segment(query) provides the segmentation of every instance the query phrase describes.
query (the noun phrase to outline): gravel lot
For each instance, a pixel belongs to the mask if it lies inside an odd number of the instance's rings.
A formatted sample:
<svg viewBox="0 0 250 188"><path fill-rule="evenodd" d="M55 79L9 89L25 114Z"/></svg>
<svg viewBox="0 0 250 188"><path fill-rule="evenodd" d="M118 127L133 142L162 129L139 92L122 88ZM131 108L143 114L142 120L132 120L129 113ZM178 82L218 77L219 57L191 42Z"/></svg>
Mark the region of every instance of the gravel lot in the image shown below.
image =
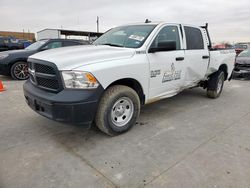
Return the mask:
<svg viewBox="0 0 250 188"><path fill-rule="evenodd" d="M221 97L216 100L206 98L204 90L200 88L185 91L174 97L152 104L143 107L140 118L136 126L128 133L115 137L109 137L94 128L89 130L84 127L61 124L42 117L31 110L25 103L22 91L22 82L10 80L6 77L0 77L8 91L0 93L0 188L61 188L68 187L72 188L101 187L126 187L131 188L135 187L204 188L250 188L250 81L244 80L234 80L226 84Z"/></svg>

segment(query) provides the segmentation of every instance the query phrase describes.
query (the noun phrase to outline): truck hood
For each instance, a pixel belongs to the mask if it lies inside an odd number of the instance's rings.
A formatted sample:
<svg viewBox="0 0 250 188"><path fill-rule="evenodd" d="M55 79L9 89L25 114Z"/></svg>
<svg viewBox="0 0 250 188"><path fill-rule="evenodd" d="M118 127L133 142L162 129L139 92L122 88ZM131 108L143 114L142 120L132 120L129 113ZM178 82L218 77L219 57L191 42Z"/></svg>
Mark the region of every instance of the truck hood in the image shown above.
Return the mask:
<svg viewBox="0 0 250 188"><path fill-rule="evenodd" d="M77 46L67 47L49 50L35 54L35 55L30 56L30 58L35 59L51 62L57 65L58 69L61 70L71 70L85 65L104 62L107 61L121 59L128 58L132 57L135 53L135 49L124 48L107 46L108 45L85 45L83 46Z"/></svg>
<svg viewBox="0 0 250 188"><path fill-rule="evenodd" d="M237 57L236 59L236 63L239 64L245 65L246 64L250 65L250 57Z"/></svg>

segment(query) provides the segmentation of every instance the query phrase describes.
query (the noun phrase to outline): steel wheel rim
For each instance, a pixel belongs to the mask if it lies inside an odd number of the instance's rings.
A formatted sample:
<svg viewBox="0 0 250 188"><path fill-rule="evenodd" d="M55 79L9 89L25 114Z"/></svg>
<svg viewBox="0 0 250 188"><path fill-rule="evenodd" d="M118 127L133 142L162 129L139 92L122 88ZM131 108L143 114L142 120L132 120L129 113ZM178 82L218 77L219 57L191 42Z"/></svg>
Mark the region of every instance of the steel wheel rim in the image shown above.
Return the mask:
<svg viewBox="0 0 250 188"><path fill-rule="evenodd" d="M21 79L27 79L29 76L28 72L28 68L27 64L23 63L19 64L14 67L14 74L16 78Z"/></svg>
<svg viewBox="0 0 250 188"><path fill-rule="evenodd" d="M217 85L217 93L218 95L221 91L223 85L223 81L222 78L220 78Z"/></svg>
<svg viewBox="0 0 250 188"><path fill-rule="evenodd" d="M132 100L127 97L121 97L123 98L118 99L113 106L111 112L111 118L112 122L115 126L120 127L125 126L131 119L133 115L134 111L134 105L132 101Z"/></svg>

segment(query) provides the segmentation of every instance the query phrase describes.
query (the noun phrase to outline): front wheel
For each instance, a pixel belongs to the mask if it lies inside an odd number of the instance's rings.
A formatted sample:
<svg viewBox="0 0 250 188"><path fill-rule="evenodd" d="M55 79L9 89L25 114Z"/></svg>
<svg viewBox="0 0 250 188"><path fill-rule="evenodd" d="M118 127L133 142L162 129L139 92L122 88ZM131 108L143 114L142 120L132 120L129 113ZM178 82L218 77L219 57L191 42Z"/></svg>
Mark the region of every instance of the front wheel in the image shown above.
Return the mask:
<svg viewBox="0 0 250 188"><path fill-rule="evenodd" d="M13 64L11 68L11 77L16 80L25 80L29 78L28 67L27 62L17 62Z"/></svg>
<svg viewBox="0 0 250 188"><path fill-rule="evenodd" d="M219 97L223 89L224 82L225 78L225 75L223 71L217 71L215 74L211 75L211 76L208 81L207 94L207 95L209 98L213 98L214 99Z"/></svg>
<svg viewBox="0 0 250 188"><path fill-rule="evenodd" d="M129 87L121 85L115 85L117 86L112 86L106 90L103 96L100 101L99 105L95 119L95 123L100 130L107 134L111 136L117 135L125 132L132 128L135 123L140 112L140 100L138 94L134 90Z"/></svg>

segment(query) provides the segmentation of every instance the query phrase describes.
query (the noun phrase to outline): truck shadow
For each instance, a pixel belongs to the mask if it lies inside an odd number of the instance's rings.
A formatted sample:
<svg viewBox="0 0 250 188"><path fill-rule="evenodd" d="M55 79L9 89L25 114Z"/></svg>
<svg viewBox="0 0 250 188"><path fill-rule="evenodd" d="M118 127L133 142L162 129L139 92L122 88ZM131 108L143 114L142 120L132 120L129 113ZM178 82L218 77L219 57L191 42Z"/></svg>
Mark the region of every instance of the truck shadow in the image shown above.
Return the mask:
<svg viewBox="0 0 250 188"><path fill-rule="evenodd" d="M179 94L173 97L166 99L150 104L146 105L142 108L140 117L137 122L133 129L126 133L118 136L112 137L108 136L100 131L97 127L93 126L90 128L88 128L84 125L67 125L59 123L52 123L52 121L46 119L44 129L52 134L48 134L51 138L51 139L60 144L68 151L74 150L77 151L78 149L83 150L92 150L103 146L103 143L110 144L114 142L119 142L123 141L123 145L131 143L134 138L137 134L145 129L149 126L151 128L155 126L154 122L158 121L159 117L167 118L179 112L184 112L191 108L195 108L195 104L206 101L207 100L212 100L207 98L206 97L205 91L199 88L192 89L186 90Z"/></svg>

